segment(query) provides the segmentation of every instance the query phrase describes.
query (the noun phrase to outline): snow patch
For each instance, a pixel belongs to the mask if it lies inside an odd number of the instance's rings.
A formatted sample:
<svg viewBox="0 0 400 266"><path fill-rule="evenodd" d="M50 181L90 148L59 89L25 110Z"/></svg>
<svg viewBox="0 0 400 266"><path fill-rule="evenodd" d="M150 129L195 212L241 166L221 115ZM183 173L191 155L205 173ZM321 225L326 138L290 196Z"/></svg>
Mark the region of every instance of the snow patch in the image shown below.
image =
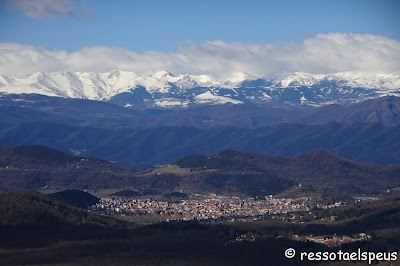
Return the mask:
<svg viewBox="0 0 400 266"><path fill-rule="evenodd" d="M189 101L187 100L182 100L174 98L164 98L155 100L154 106L155 105L161 107L167 108L168 107L184 107L184 108L188 107Z"/></svg>
<svg viewBox="0 0 400 266"><path fill-rule="evenodd" d="M243 104L243 102L238 100L232 99L228 97L222 96L218 96L214 95L209 91L208 91L204 93L196 96L195 99L196 103L203 104L211 103L214 104L223 104L228 103L239 104Z"/></svg>

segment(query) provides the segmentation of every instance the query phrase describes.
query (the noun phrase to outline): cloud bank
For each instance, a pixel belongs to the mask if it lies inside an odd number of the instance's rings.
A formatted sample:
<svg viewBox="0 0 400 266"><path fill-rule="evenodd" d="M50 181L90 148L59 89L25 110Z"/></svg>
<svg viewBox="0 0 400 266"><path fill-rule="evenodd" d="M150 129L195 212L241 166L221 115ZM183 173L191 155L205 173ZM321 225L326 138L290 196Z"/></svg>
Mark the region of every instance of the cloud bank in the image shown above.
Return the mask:
<svg viewBox="0 0 400 266"><path fill-rule="evenodd" d="M199 44L188 42L182 43L176 53L165 53L149 51L140 54L123 48L102 46L86 47L74 52L68 52L61 50L47 50L40 47L11 43L0 43L0 74L21 77L37 72L76 71L103 72L119 69L148 75L164 69L176 74L206 74L216 77L225 77L237 72L245 72L256 76L263 77L296 72L305 72L315 74L322 74L346 71L379 72L400 72L400 42L383 36L363 34L339 33L320 34L306 39L301 43L260 44L242 43L227 43L223 41L209 41Z"/></svg>

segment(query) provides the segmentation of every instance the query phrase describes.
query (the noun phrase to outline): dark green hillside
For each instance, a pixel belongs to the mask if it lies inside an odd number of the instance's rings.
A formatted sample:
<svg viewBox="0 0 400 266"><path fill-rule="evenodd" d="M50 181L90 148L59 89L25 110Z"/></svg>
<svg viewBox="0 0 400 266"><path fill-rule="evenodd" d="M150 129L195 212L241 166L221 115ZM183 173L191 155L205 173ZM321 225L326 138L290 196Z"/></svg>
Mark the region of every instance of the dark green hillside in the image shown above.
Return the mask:
<svg viewBox="0 0 400 266"><path fill-rule="evenodd" d="M12 190L16 189L31 190L37 190L43 188L50 188L58 190L67 189L81 189L104 187L119 187L124 184L133 183L130 179L134 174L135 170L125 168L107 161L98 159L90 158L76 157L53 149L38 145L26 145L19 147L10 147L0 146L0 190Z"/></svg>
<svg viewBox="0 0 400 266"><path fill-rule="evenodd" d="M82 162L89 162L94 164L99 163L107 163L107 161L99 159L78 157L63 152L46 146L40 145L23 145L15 147L9 147L0 145L0 165L4 166L15 167L25 167L41 165L51 167L65 165L69 165L78 164Z"/></svg>
<svg viewBox="0 0 400 266"><path fill-rule="evenodd" d="M52 189L90 189L94 190L103 189L129 187L139 192L141 196L163 194L178 190L206 193L248 195L253 196L275 194L291 187L294 183L279 175L260 172L245 162L240 163L230 162L224 166L231 169L219 172L183 173L168 172L161 174L156 172L143 175L138 172L98 159L75 157L59 152L55 153L61 158L66 158L70 160L54 160L51 164L46 161L30 156L31 152L36 155L46 151L45 147L35 145L29 147L30 154L16 152L19 148L2 147L5 152L1 154L0 161L4 165L0 170L0 190L22 189L27 190ZM69 204L74 203L80 206L87 204L76 202L80 196L74 194L70 191L52 196ZM225 162L225 155L224 159L212 160L205 160L213 164L205 167L212 168L220 162ZM49 149L51 156L54 152L53 148ZM44 155L38 158L49 158ZM38 151L31 151L37 149Z"/></svg>
<svg viewBox="0 0 400 266"><path fill-rule="evenodd" d="M70 155L65 153L45 146L39 145L23 145L15 148L14 150L15 154L19 156L28 158L38 162L51 164L54 163L58 164L78 162L81 158Z"/></svg>
<svg viewBox="0 0 400 266"><path fill-rule="evenodd" d="M330 204L340 201L350 203L354 202L354 198L347 195L348 193L340 191L335 190L330 187L316 187L309 185L303 185L299 186L295 186L280 193L275 197L280 198L290 198L311 197L313 201L318 202L322 202Z"/></svg>
<svg viewBox="0 0 400 266"><path fill-rule="evenodd" d="M37 194L15 191L9 192L0 192L0 247L2 250L7 249L33 247L44 247L49 245L66 241L76 241L105 239L120 239L124 237L124 230L130 230L136 227L133 223L129 223L124 221L92 213L65 205L59 202L45 198ZM0 264L5 265L10 265L1 263L6 257L0 255ZM32 261L23 263L23 264L32 263Z"/></svg>
<svg viewBox="0 0 400 266"><path fill-rule="evenodd" d="M186 193L211 193L236 195L260 196L280 193L287 189L300 183L304 185L311 185L318 189L327 187L346 194L357 195L365 195L369 194L378 195L385 194L387 189L400 186L400 166L381 166L373 164L362 164L338 157L328 152L321 150L289 158L268 156L259 154L228 150L216 154L212 156L194 155L183 158L174 165L141 172L130 169L102 160L90 158L76 157L39 146L24 146L21 153L21 148L0 147L0 190L9 190L18 189L29 190L52 189L58 190L73 189L83 190L116 189L126 189L136 191L141 195L163 194L176 191L182 191ZM45 155L47 150L51 156ZM24 151L28 147L28 152Z"/></svg>
<svg viewBox="0 0 400 266"><path fill-rule="evenodd" d="M176 163L179 167L195 169L199 176L207 174L208 169L217 169L217 172L226 173L232 171L249 173L250 172L278 177L284 180L289 180L295 184L312 185L320 188L325 187L329 187L341 192L353 194L384 194L387 188L400 186L400 166L390 166L384 167L373 164L362 164L338 157L328 152L321 150L316 150L310 153L289 158L281 157L274 157L258 154L241 152L233 150L228 150L209 157L195 156L189 156L184 158Z"/></svg>
<svg viewBox="0 0 400 266"><path fill-rule="evenodd" d="M64 204L79 208L86 209L90 206L95 204L99 202L101 200L89 193L79 190L65 190L63 191L49 194L45 195L45 197L62 202Z"/></svg>
<svg viewBox="0 0 400 266"><path fill-rule="evenodd" d="M207 156L203 155L193 154L195 155L189 155L177 161L175 164L183 168L195 168L206 167L207 161Z"/></svg>
<svg viewBox="0 0 400 266"><path fill-rule="evenodd" d="M170 193L164 194L163 197L170 199L184 199L188 198L188 195L184 193L178 192L172 192Z"/></svg>
<svg viewBox="0 0 400 266"><path fill-rule="evenodd" d="M35 226L42 227L64 225L79 225L83 224L101 226L114 226L119 227L123 225L120 221L113 219L89 213L83 210L67 206L63 204L50 199L47 199L37 194L15 191L8 192L0 192L0 221L1 227L28 226Z"/></svg>
<svg viewBox="0 0 400 266"><path fill-rule="evenodd" d="M378 229L381 227L387 228L390 227L400 227L400 198L396 197L375 201L370 201L357 203L347 206L338 208L334 208L318 211L316 213L316 220L324 217L337 216L336 221L351 221L355 223L357 222L360 227L363 226L370 228L374 228Z"/></svg>
<svg viewBox="0 0 400 266"><path fill-rule="evenodd" d="M177 162L176 161L176 165L185 168L222 169L239 170L252 170L256 171L260 169L256 168L254 169L255 165L250 165L246 159L242 160L237 160L238 156L245 155L245 153L233 150L227 150L217 154L213 156L208 156L210 157L199 155L193 155L187 156Z"/></svg>
<svg viewBox="0 0 400 266"><path fill-rule="evenodd" d="M123 191L119 191L112 194L109 196L113 196L128 197L135 197L139 195L139 192L130 190L121 190Z"/></svg>
<svg viewBox="0 0 400 266"><path fill-rule="evenodd" d="M135 228L134 224L129 223L116 219L95 214L79 209L68 206L56 201L45 198L37 194L15 191L9 192L0 192L0 248L11 248L14 246L44 246L51 242L65 240L72 240L95 239L104 237L111 238L118 237L118 231L123 229Z"/></svg>

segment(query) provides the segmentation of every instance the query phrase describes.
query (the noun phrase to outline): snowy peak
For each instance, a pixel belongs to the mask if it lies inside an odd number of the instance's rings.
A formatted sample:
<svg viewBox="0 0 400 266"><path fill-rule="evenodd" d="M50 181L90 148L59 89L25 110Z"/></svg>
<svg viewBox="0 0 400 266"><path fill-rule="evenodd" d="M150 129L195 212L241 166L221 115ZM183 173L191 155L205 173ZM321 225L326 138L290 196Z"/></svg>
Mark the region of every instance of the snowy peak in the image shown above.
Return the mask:
<svg viewBox="0 0 400 266"><path fill-rule="evenodd" d="M258 77L253 76L249 74L242 72L237 72L230 76L229 78L225 79L224 84L238 86L243 82L245 81L249 81L258 79Z"/></svg>
<svg viewBox="0 0 400 266"><path fill-rule="evenodd" d="M170 83L174 85L180 89L188 89L198 87L206 87L214 85L220 85L216 81L209 76L207 75L193 75L187 74L176 76L175 76L168 72L164 70L162 70L152 75L152 77L156 78L164 82Z"/></svg>
<svg viewBox="0 0 400 266"><path fill-rule="evenodd" d="M275 82L275 85L279 87L311 86L318 85L324 82L336 83L341 86L353 87L374 88L387 89L391 90L400 88L400 75L395 73L369 73L361 72L350 71L346 72L342 72L331 74L312 74L299 72L289 75L283 79Z"/></svg>
<svg viewBox="0 0 400 266"><path fill-rule="evenodd" d="M197 87L201 87L201 86L197 81L195 77L191 75L186 74L178 77L178 78L174 83L178 88L183 89L189 89Z"/></svg>
<svg viewBox="0 0 400 266"><path fill-rule="evenodd" d="M296 72L296 73L290 75L286 77L277 83L278 85L282 87L297 86L311 86L315 84L321 80L325 76L323 75L314 75L307 73L300 72Z"/></svg>
<svg viewBox="0 0 400 266"><path fill-rule="evenodd" d="M208 91L206 92L196 96L195 99L196 103L201 104L223 104L230 103L237 104L241 104L244 103L238 100L235 100L228 97L215 95L212 92Z"/></svg>
<svg viewBox="0 0 400 266"><path fill-rule="evenodd" d="M157 79L165 81L170 82L171 79L175 78L171 73L165 70L160 70L162 71L159 71L152 75L152 77L156 78Z"/></svg>
<svg viewBox="0 0 400 266"><path fill-rule="evenodd" d="M336 78L337 80L342 82L348 86L352 87L356 87L375 88L395 90L400 88L400 75L395 73L387 74L389 73L374 73L352 72L342 72L331 75L332 79Z"/></svg>
<svg viewBox="0 0 400 266"><path fill-rule="evenodd" d="M170 86L164 82L156 78L152 77L142 76L132 72L117 70L104 73L82 72L70 72L36 73L26 78L21 79L17 78L6 80L6 84L0 88L0 91L10 93L36 93L51 96L78 98L96 100L106 100L120 93L127 92L140 86L144 87L150 91L158 90L165 92Z"/></svg>
<svg viewBox="0 0 400 266"><path fill-rule="evenodd" d="M378 73L344 72L329 74L313 74L298 72L288 75L283 78L270 79L257 77L241 72L235 73L225 79L216 79L208 75L201 75L183 74L176 76L164 70L158 72L150 76L142 75L133 72L118 70L114 70L105 73L83 72L71 72L35 73L25 78L17 78L9 76L0 76L0 92L17 94L28 93L33 93L52 96L108 101L128 107L134 107L138 105L168 107L178 106L185 107L195 104L221 104L228 103L239 104L249 102L259 104L270 102L310 105L321 105L333 103L357 102L366 99L389 95L400 96L400 75L396 73Z"/></svg>

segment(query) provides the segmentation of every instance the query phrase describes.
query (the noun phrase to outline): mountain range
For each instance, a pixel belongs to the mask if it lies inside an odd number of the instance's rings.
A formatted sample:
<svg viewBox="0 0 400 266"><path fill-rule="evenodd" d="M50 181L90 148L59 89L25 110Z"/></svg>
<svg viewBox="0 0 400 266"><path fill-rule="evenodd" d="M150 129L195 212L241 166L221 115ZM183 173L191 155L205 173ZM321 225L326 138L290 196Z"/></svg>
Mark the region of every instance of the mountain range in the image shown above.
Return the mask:
<svg viewBox="0 0 400 266"><path fill-rule="evenodd" d="M379 73L345 72L326 74L295 73L280 77L257 77L244 73L236 73L229 77L221 78L216 78L206 75L195 75L187 74L176 76L164 70L148 76L120 70L115 70L104 73L82 72L57 72L51 73L39 72L24 78L18 78L10 76L0 76L0 92L14 94L33 93L50 96L69 98L88 99L108 102L131 108L184 108L202 105L237 104L251 103L262 104L281 103L295 105L318 106L334 103L347 104L388 95L400 96L400 75L396 73Z"/></svg>
<svg viewBox="0 0 400 266"><path fill-rule="evenodd" d="M271 155L292 156L312 151L316 149L324 149L342 157L361 162L375 162L383 165L400 163L399 125L400 121L400 98L391 96L382 97L347 106L335 105L316 107L258 106L253 104L204 106L178 110L167 110L151 109L139 111L104 102L69 98L51 97L33 94L13 95L7 94L0 97L0 143L9 146L16 146L24 144L42 144L76 155L101 158L119 163L125 166L141 169L171 163L189 154L201 154L210 155L228 149L234 149Z"/></svg>

